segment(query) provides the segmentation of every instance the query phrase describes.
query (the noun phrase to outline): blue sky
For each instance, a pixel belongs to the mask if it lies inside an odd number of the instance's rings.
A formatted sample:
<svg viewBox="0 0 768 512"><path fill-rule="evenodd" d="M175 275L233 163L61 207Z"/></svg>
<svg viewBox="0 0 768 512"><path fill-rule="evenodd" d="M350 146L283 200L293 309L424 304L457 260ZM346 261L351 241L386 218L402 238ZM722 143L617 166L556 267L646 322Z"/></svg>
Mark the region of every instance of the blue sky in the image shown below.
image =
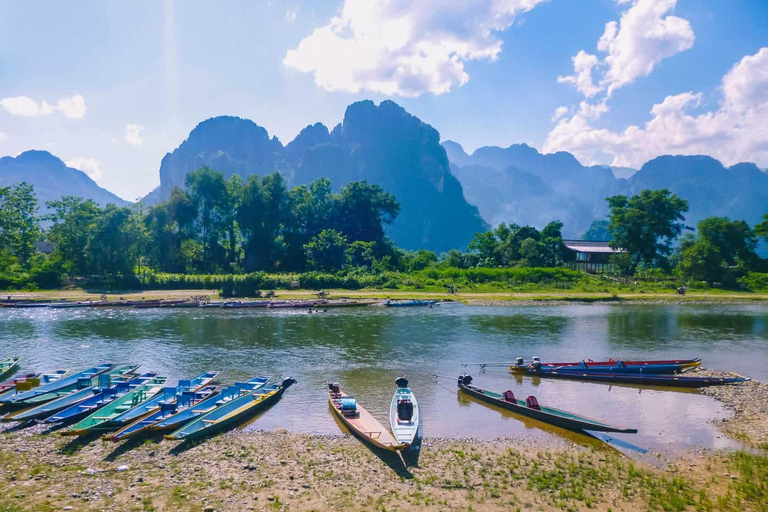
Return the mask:
<svg viewBox="0 0 768 512"><path fill-rule="evenodd" d="M195 125L208 117L226 114L250 118L287 143L306 125L320 120L331 127L341 120L347 104L362 99L392 99L470 151L479 146L526 142L544 151L569 150L584 162L636 166L661 153L709 153L729 164L747 160L768 168L768 4L765 0L478 0L423 2L371 0L207 2L203 1L65 2L0 0L0 155L13 155L29 149L45 149L92 175L99 184L129 200L144 195L157 185L160 159L180 144ZM581 76L571 59L581 54Z"/></svg>

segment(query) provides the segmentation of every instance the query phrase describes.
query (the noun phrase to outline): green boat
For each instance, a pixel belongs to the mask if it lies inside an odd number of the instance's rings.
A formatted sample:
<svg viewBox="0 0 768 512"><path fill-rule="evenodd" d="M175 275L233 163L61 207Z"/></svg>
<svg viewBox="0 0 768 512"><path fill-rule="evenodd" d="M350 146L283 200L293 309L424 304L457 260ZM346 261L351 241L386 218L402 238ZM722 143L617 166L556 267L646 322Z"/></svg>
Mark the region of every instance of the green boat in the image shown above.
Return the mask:
<svg viewBox="0 0 768 512"><path fill-rule="evenodd" d="M12 357L6 360L0 361L0 382L6 378L11 376L18 368L20 357Z"/></svg>
<svg viewBox="0 0 768 512"><path fill-rule="evenodd" d="M563 428L576 431L589 431L623 433L637 433L637 429L627 428L611 425L603 422L551 407L540 406L534 396L529 396L525 401L516 399L512 391L507 389L504 393L498 393L472 386L472 376L464 374L458 377L458 387L463 392L482 401L527 417L531 418Z"/></svg>
<svg viewBox="0 0 768 512"><path fill-rule="evenodd" d="M64 436L76 436L83 435L95 432L107 431L117 427L111 422L116 418L122 414L135 407L139 406L160 392L167 379L164 377L157 377L146 383L137 387L109 404L100 409L65 431L60 434Z"/></svg>

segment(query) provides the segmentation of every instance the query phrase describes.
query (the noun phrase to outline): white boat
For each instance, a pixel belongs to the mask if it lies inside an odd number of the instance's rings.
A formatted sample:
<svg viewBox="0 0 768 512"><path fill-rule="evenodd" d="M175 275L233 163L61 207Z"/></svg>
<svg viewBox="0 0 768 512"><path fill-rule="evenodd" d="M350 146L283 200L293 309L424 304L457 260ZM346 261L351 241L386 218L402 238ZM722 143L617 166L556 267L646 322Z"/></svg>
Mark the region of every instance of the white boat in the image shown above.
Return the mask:
<svg viewBox="0 0 768 512"><path fill-rule="evenodd" d="M398 443L405 445L411 445L416 437L418 432L420 417L418 403L414 395L408 386L408 382L403 376L395 381L398 387L393 396L390 409L390 423L393 434Z"/></svg>

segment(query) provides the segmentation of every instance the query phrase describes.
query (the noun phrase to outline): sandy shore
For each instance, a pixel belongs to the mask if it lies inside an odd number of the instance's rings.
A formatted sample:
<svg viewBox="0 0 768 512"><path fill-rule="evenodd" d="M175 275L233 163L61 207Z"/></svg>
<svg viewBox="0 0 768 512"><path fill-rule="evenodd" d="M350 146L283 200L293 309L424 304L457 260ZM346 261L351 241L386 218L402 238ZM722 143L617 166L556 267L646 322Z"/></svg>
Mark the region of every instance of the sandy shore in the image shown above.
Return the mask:
<svg viewBox="0 0 768 512"><path fill-rule="evenodd" d="M544 446L524 440L485 441L426 439L417 460L407 456L408 466L396 455L380 456L352 437L299 435L285 432L232 432L189 448L166 442L146 442L128 449L96 440L78 447L54 435L39 435L29 429L0 434L0 511L48 510L193 511L301 510L332 511L360 510L437 511L581 510L616 511L646 510L764 510L766 494L753 495L745 476L768 478L766 457L742 454L688 452L661 469L636 463L618 453L566 445Z"/></svg>

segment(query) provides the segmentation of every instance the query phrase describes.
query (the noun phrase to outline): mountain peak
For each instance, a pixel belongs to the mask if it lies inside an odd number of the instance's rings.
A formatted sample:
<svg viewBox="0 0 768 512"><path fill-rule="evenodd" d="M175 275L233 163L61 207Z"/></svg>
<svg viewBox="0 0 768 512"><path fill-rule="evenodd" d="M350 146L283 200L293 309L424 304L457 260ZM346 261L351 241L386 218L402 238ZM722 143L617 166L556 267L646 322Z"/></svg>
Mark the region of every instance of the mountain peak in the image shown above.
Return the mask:
<svg viewBox="0 0 768 512"><path fill-rule="evenodd" d="M15 159L17 163L24 164L47 165L61 167L65 167L64 161L47 151L43 150L28 150L18 155Z"/></svg>

